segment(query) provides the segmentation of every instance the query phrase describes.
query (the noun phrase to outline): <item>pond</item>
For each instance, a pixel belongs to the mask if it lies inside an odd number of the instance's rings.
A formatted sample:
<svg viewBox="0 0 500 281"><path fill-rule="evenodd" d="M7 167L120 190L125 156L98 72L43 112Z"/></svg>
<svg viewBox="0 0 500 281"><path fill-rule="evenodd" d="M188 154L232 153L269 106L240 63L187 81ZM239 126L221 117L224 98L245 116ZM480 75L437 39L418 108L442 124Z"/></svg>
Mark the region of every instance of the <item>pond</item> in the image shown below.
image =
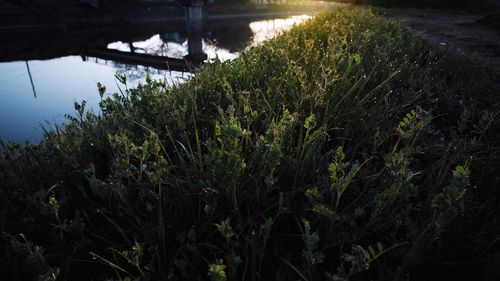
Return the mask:
<svg viewBox="0 0 500 281"><path fill-rule="evenodd" d="M143 81L148 73L154 78L165 79L169 83L180 83L192 75L188 70L192 69L185 62L196 48L203 51L205 61L218 58L223 61L235 59L240 52L249 46L258 44L295 24L303 21L311 16L305 15L281 18L265 19L231 19L231 21L220 20L207 23L203 31L195 33L189 32L181 25L151 25L80 31L46 31L24 32L20 34L2 34L0 45L0 139L21 143L25 141L38 142L43 136L42 126L49 130L65 121L65 114L74 114L74 102L86 100L91 110L98 111L100 98L97 89L97 82L104 84L108 93L119 92L118 83L115 77L115 73L126 74L128 87L132 87Z"/></svg>

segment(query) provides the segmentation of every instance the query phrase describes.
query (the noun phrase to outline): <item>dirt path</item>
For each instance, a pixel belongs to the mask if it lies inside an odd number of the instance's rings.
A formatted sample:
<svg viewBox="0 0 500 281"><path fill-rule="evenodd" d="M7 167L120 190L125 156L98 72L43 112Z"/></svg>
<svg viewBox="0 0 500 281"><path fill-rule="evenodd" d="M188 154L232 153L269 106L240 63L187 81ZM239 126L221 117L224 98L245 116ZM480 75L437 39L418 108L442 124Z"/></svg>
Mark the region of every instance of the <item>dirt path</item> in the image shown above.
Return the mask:
<svg viewBox="0 0 500 281"><path fill-rule="evenodd" d="M500 28L478 22L486 16L486 14L474 14L458 11L449 11L426 9L390 9L386 11L388 17L401 21L405 25L431 42L443 48L449 48L463 54L468 56L482 64L490 66L494 72L500 76Z"/></svg>

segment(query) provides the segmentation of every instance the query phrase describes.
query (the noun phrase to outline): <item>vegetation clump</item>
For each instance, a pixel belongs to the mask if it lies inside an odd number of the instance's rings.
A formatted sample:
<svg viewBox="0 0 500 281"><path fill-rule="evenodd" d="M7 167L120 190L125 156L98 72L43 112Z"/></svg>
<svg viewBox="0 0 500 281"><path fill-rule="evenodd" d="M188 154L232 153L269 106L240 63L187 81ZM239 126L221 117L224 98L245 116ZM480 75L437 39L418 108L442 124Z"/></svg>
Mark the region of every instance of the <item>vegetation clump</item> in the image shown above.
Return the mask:
<svg viewBox="0 0 500 281"><path fill-rule="evenodd" d="M494 94L489 74L463 58L438 49L367 8L343 8L333 13L320 15L261 45L245 51L233 62L215 62L199 69L195 77L180 85L169 86L163 81L150 80L134 89L126 88L126 77L116 76L125 90L108 97L103 85L99 85L101 113L86 111L84 102L75 104L77 117L68 116L67 125L47 134L41 144L22 147L6 143L0 158L0 220L2 232L0 270L11 280L403 280L432 280L439 277L454 279L493 275L495 269L486 266L500 246L496 237L499 226L498 191L499 143L498 98Z"/></svg>

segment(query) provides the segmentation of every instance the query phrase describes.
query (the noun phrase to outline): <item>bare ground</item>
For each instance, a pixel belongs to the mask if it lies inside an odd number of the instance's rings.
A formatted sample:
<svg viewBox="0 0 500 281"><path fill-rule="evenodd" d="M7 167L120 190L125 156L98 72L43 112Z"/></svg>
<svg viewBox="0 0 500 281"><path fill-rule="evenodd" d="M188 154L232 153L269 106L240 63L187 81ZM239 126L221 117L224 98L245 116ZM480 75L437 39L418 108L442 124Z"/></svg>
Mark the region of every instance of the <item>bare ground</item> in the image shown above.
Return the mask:
<svg viewBox="0 0 500 281"><path fill-rule="evenodd" d="M488 18L493 18L486 13L469 13L461 11L449 10L419 9L387 9L385 15L399 21L404 25L425 38L430 42L442 48L451 49L465 55L482 64L490 68L494 77L500 77L500 28L498 28L498 22L488 22ZM499 83L494 83L500 86L500 79L494 79Z"/></svg>

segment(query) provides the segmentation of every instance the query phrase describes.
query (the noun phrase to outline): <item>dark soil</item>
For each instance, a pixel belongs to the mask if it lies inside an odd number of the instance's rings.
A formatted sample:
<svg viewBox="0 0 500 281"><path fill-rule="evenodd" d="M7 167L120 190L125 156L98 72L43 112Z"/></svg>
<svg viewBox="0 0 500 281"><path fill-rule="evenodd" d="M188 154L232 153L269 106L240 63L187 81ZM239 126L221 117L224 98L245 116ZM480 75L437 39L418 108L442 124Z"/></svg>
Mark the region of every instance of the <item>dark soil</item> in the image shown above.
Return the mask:
<svg viewBox="0 0 500 281"><path fill-rule="evenodd" d="M488 67L500 77L500 14L495 14L491 15L486 13L472 13L455 10L425 9L386 9L386 15L400 21L401 23L425 38L431 43L439 46L442 48L450 49L468 57L477 62Z"/></svg>

